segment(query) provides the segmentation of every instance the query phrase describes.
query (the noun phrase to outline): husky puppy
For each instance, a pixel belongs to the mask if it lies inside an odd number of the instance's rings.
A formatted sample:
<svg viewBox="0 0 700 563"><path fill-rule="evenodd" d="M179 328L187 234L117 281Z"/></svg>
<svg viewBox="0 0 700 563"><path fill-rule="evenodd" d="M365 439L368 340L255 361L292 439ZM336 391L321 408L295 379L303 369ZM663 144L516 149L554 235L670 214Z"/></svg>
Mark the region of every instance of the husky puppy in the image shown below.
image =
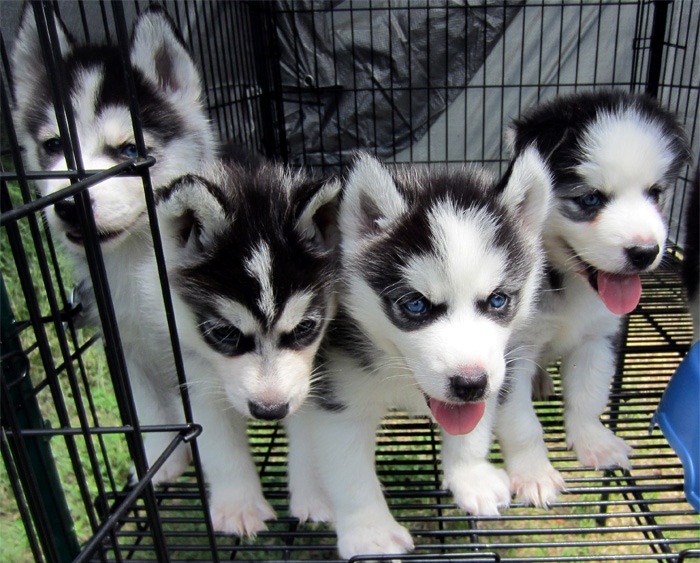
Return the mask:
<svg viewBox="0 0 700 563"><path fill-rule="evenodd" d="M112 296L131 383L141 424L183 423L182 406L162 398L177 395L171 346L146 347L142 325L151 309L142 309L137 296L143 283L156 283L157 276L144 281L135 275L134 265L143 260L154 260L142 181L139 177L116 176L89 188L89 197ZM216 158L215 137L202 103L202 91L199 74L171 20L163 10L154 6L143 12L134 25L129 53L148 155L154 156L157 162L148 170L156 192L181 175L199 170L203 162ZM57 30L70 106L75 122L75 128L84 170L106 169L138 156L124 78L124 64L117 46L77 46L58 20ZM63 151L67 141L61 137L52 99L52 91L31 6L27 3L12 54L16 125L28 170L67 171L67 163ZM84 310L81 322L100 327L84 250L84 236L76 204L71 197L45 209L45 216L53 236L73 259L79 297ZM189 463L189 449L180 447L154 478L157 483L177 477ZM157 432L146 434L146 454L151 463L156 460L173 438L171 433ZM36 182L41 195L48 195L67 187L67 180L45 180ZM167 327L161 299L158 320Z"/></svg>
<svg viewBox="0 0 700 563"><path fill-rule="evenodd" d="M595 92L559 98L535 108L514 121L507 134L514 159L534 144L546 158L554 179L554 203L543 234L548 266L547 286L543 291L534 326L513 338L521 351L517 360L509 365L509 392L498 412L497 433L513 488L522 501L543 507L554 500L564 484L560 474L551 466L531 398L532 382L537 370L560 356L567 441L583 465L596 467L617 466L628 467L629 446L601 423L600 417L607 405L609 383L615 371L615 356L622 316L634 310L641 296L640 273L654 269L662 260L667 233L664 211L680 169L689 155L683 132L673 117L647 97L619 92Z"/></svg>
<svg viewBox="0 0 700 563"><path fill-rule="evenodd" d="M297 410L309 392L314 358L326 326L335 311L334 286L336 271L335 200L341 184L334 180L322 184L273 164L218 162L207 167L201 175L187 175L159 193L158 216L162 227L165 253L195 421L204 427L198 442L203 469L210 488L212 521L215 529L230 533L253 535L266 527L264 522L276 514L264 498L255 466L248 449L246 426L247 419L280 420ZM158 279L153 261L146 261L142 272L145 315L150 338L149 346L168 345L154 340L167 341L168 333L158 323L159 289L147 281Z"/></svg>
<svg viewBox="0 0 700 563"><path fill-rule="evenodd" d="M319 381L304 407L286 422L290 442L289 469L292 514L303 520L336 522L339 555L346 558L361 554L403 553L413 548L411 535L391 517L374 469L375 432L387 410L394 407L431 415L442 429L444 482L461 508L476 514L498 514L498 506L509 505L510 495L506 474L486 461L491 439L491 423L497 398L505 373L505 350L511 331L528 317L541 270L540 231L548 209L550 177L535 150L525 152L514 165L508 178L499 186L487 173L465 168L437 173L412 167L390 171L368 154L359 156L349 171L339 212L341 266L338 313L318 356Z"/></svg>

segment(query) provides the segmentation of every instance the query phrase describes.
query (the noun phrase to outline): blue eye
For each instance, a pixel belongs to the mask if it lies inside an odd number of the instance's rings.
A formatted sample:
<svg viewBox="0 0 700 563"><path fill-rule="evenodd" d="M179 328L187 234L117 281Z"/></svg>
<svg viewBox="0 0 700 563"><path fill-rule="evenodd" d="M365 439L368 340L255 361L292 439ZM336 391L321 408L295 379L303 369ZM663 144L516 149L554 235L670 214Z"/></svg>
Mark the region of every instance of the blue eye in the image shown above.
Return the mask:
<svg viewBox="0 0 700 563"><path fill-rule="evenodd" d="M139 157L138 150L136 145L132 143L128 143L121 146L121 155L130 159Z"/></svg>
<svg viewBox="0 0 700 563"><path fill-rule="evenodd" d="M593 192L583 196L579 199L580 203L585 207L590 207L588 208L596 207L600 206L603 201L601 195L597 192Z"/></svg>
<svg viewBox="0 0 700 563"><path fill-rule="evenodd" d="M419 298L410 300L402 303L402 307L406 313L412 316L421 316L426 314L429 310L430 306L430 302L424 297Z"/></svg>
<svg viewBox="0 0 700 563"><path fill-rule="evenodd" d="M489 297L487 301L490 308L495 309L502 309L507 305L509 300L508 296L501 293L492 293Z"/></svg>

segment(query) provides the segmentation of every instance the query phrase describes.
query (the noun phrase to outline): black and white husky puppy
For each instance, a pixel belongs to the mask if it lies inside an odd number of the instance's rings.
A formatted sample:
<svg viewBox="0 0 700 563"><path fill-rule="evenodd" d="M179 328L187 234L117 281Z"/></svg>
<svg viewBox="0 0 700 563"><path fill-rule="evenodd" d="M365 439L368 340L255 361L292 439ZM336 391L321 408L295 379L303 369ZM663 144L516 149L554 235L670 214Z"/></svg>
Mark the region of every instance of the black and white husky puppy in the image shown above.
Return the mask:
<svg viewBox="0 0 700 563"><path fill-rule="evenodd" d="M506 474L486 461L491 441L492 417L505 372L505 351L511 331L529 316L543 261L539 235L548 209L550 178L535 150L524 152L500 186L489 174L472 169L438 172L409 167L391 171L369 155L359 155L348 174L340 207L341 266L338 313L318 357L319 382L304 407L287 421L290 444L289 469L292 514L303 520L336 522L339 554L346 558L360 554L403 553L413 548L410 533L391 517L374 469L375 434L383 416L392 407L431 415L442 428L444 481L460 508L476 514L497 514L499 506L509 505L510 495Z"/></svg>
<svg viewBox="0 0 700 563"><path fill-rule="evenodd" d="M674 117L645 96L614 92L579 93L540 105L513 122L507 134L514 159L534 144L546 158L554 180L554 203L543 234L549 272L533 327L515 336L515 345L520 347L519 359L509 365L509 393L499 410L497 432L513 489L523 501L543 507L554 500L565 483L551 464L531 399L532 382L537 370L560 356L567 440L584 466L628 466L629 446L601 423L600 417L607 405L609 384L615 371L615 358L621 318L637 306L641 293L640 273L654 269L662 261L667 233L664 211L681 168L688 156L684 134Z"/></svg>
<svg viewBox="0 0 700 563"><path fill-rule="evenodd" d="M253 535L266 528L264 522L276 515L263 496L257 472L248 449L246 425L247 419L278 420L296 411L309 393L315 353L335 308L334 287L336 273L335 228L338 181L318 182L274 164L217 162L206 167L200 175L187 175L159 193L158 213L182 352L195 421L204 427L198 442L203 470L210 488L212 521L215 529L230 533ZM149 349L167 349L169 334L162 323L162 299L154 262L146 259L135 274L143 284L138 296L143 314L136 327ZM170 383L177 383L170 373Z"/></svg>
<svg viewBox="0 0 700 563"><path fill-rule="evenodd" d="M157 283L157 277L145 281L134 274L134 265L154 257L142 178L121 176L105 180L89 189L89 196L131 381L141 425L182 422L182 405L161 400L163 387L173 394L174 367L170 345L151 348L139 323L153 308L143 310L137 297L144 283ZM129 53L147 152L157 160L149 171L155 193L183 174L197 172L205 162L216 159L215 135L204 110L200 75L168 15L156 5L143 12L134 25ZM60 59L72 114L83 166L87 170L104 170L138 156L121 54L117 46L77 45L58 19L56 29L60 47ZM28 170L67 171L64 149L68 144L61 136L53 101L53 91L44 60L31 3L26 5L12 54L15 105L13 115ZM83 230L74 198L67 198L44 210L53 238L70 254L84 312L81 322L100 327L85 252ZM189 463L189 450L182 447L156 475L155 484L178 476ZM151 463L158 458L174 436L163 431L146 435L146 454ZM67 180L37 180L38 191L45 196L67 187ZM161 298L158 319L166 326Z"/></svg>

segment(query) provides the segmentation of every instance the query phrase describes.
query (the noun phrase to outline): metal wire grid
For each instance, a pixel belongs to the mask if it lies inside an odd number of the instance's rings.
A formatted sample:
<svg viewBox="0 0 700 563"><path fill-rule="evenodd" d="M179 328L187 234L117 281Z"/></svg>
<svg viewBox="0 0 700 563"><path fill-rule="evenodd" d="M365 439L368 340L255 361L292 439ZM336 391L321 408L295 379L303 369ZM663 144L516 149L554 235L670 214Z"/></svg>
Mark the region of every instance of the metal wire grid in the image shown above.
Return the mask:
<svg viewBox="0 0 700 563"><path fill-rule="evenodd" d="M65 560L65 553L79 553L76 559L101 561L187 559L207 561L231 558L242 560L334 560L334 534L322 526L300 526L286 515L284 467L285 438L278 428L262 424L251 424L251 436L266 492L282 517L253 543L210 534L202 485L195 473L163 490L151 491L149 473L142 466L136 487L125 491L111 450L126 441L137 459L142 453L142 434L175 429L181 432L159 461L165 460L179 441L197 436L196 424L173 428L138 426L119 353L116 325L105 339L121 423L107 424L94 399L84 353L100 341L97 337L77 332L69 321L78 312L68 298L63 270L49 237L44 235L38 210L52 201L32 202L26 180L37 176L22 171L15 140L9 139L17 172L2 172L2 221L26 300L21 322L3 325L3 373L12 365L19 367L17 379L3 378L2 398L3 426L0 445L35 560ZM640 560L669 561L697 556L699 523L682 499L681 466L660 435L646 436L648 420L690 337L676 276L671 269L648 280L641 313L632 315L624 363L625 369L611 400L610 421L635 448L632 473L596 473L578 468L564 444L558 402L538 404L556 466L564 472L570 490L550 512L514 506L500 519L466 517L453 507L448 494L440 489L438 439L428 423L397 416L389 420L379 436L378 467L391 507L414 533L418 554L403 560L495 561ZM93 534L80 549L71 538L71 518L63 518L66 507L50 495L67 476L56 474L51 482L36 464L36 448L49 444L54 456L69 456L79 498ZM66 179L78 182L55 198L84 193L89 186L122 171L115 169L98 173L70 173ZM37 400L44 416L49 402L53 430L37 419L28 430L21 420L25 404ZM9 334L17 334L25 341L18 346L34 364L28 376L24 355L7 347ZM25 205L12 207L8 182L18 178ZM114 323L106 287L95 286L108 323ZM280 113L273 103L260 129L283 136L279 128L271 131L270 124ZM11 125L11 110L3 75L2 113L4 122ZM29 264L36 253L42 279L33 279ZM99 248L91 248L95 272L100 276ZM117 33L118 42L126 46L124 21ZM146 176L147 162L129 172ZM119 4L112 6L118 20L124 17ZM91 215L83 208L84 218L90 225ZM689 90L683 82L670 86ZM63 525L64 534L54 532Z"/></svg>

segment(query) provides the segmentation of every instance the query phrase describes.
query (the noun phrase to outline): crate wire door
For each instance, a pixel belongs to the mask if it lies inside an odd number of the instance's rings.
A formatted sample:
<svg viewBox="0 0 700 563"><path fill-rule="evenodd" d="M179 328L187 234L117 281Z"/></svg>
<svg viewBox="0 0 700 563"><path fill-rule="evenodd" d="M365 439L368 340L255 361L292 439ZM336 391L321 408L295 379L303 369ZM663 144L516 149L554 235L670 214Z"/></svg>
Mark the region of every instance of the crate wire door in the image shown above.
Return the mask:
<svg viewBox="0 0 700 563"><path fill-rule="evenodd" d="M402 2L166 2L203 72L211 116L222 134L271 155L331 173L347 161L348 150L368 147L391 161L479 162L500 171L505 159L499 135L509 118L509 103L518 109L560 91L611 86L650 92L680 115L698 154L698 53L697 4L690 2L621 2L470 5L472 18L492 21L496 34L470 44L483 51L483 60L459 83L438 76L422 88L423 101L444 93L446 104L430 105L421 120L408 109L409 122L399 119L398 100L402 89L411 101L416 86L391 75L388 85L362 83L355 68L343 80L338 58L367 56L364 66L380 68L378 33L396 19L418 40L422 26L443 24L446 30L466 13L457 2L406 3ZM127 487L128 459L143 456L142 434L167 428L139 428L119 348L118 332L106 283L96 283L103 312L103 336L73 326L77 311L69 300L69 271L42 225L40 210L53 202L32 197L29 184L36 171L24 171L12 125L9 78L5 62L2 77L3 147L2 178L2 253L12 257L1 271L13 297L2 302L2 450L7 479L26 529L27 547L35 561L154 561L175 560L336 561L335 534L328 526L300 524L288 515L284 431L277 425L255 422L248 429L266 495L281 517L254 541L211 533L203 479L196 463L183 479L154 490L142 458L136 487ZM700 558L700 521L683 499L681 464L658 431L648 434L648 422L670 376L688 347L690 328L675 261L646 278L641 307L631 315L606 421L634 447L631 471L582 469L565 445L558 380L553 399L536 404L554 464L566 477L568 491L546 512L515 504L499 518L468 516L456 508L440 484L439 436L428 421L396 414L388 418L378 434L377 467L392 512L413 531L417 550L402 561L680 561ZM98 40L101 35L127 50L128 28L140 3L44 3L32 8L49 47L53 9L75 24L78 38ZM391 106L389 139L408 126L407 145L372 146L373 134L357 134L371 123L342 122L341 98L379 122L383 103ZM90 174L77 168L65 178L73 186L57 197L73 197L121 170ZM540 59L524 61L514 80L506 66L514 45L527 46L531 40ZM671 243L678 243L687 172L679 184L672 215ZM425 49L449 58L454 45L446 34L427 37ZM89 248L96 281L104 278L98 245ZM180 426L177 440L196 440L197 426ZM330 54L332 72L324 74L316 58L323 51ZM3 28L3 62L13 36ZM95 363L109 366L100 380L94 378ZM596 67L604 59L615 68L608 75ZM70 130L70 115L58 104L66 130ZM126 171L148 178L147 166ZM605 33L611 21L619 32L611 38ZM534 82L527 75L526 65L537 69ZM574 73L563 68L563 60L573 61ZM32 408L33 422L19 421ZM40 490L49 483L53 498ZM38 448L42 463L31 461ZM93 219L83 204L85 222ZM492 457L501 462L497 444Z"/></svg>

